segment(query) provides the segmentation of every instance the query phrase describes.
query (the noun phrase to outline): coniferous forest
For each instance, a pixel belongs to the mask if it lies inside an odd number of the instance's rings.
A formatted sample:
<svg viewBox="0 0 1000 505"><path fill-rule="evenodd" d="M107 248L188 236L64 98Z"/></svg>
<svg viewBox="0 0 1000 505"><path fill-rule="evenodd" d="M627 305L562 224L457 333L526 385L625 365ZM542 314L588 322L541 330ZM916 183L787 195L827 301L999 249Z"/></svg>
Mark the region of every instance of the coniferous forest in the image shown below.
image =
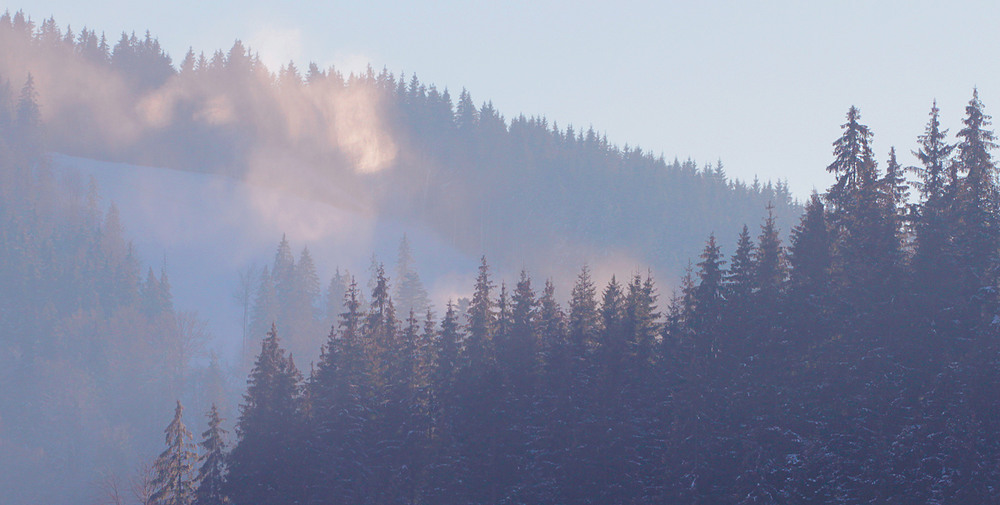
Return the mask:
<svg viewBox="0 0 1000 505"><path fill-rule="evenodd" d="M484 253L506 270L547 268L541 258L562 257L574 262L560 277L571 278L576 265L585 261L648 265L660 272L680 272L699 248L706 229L735 240L742 223L760 220L769 201L782 221L791 222L801 211L784 181L740 181L729 178L721 160L709 163L665 158L634 145L616 145L595 128L559 124L542 116L506 116L489 102L476 103L468 90L450 90L386 69L347 74L311 63L300 70L292 61L272 73L241 40L225 51L169 56L150 33L104 34L89 28L61 28L52 17L36 24L21 11L0 16L0 79L21 83L28 72L36 77L51 150L68 155L219 174L341 206L396 219L431 230L448 243L475 258ZM635 216L642 216L647 226L635 226Z"/></svg>
<svg viewBox="0 0 1000 505"><path fill-rule="evenodd" d="M349 279L341 312L314 367L301 371L282 347L281 329L271 326L251 370L231 449L224 451L211 428L204 436L201 478L193 478L194 458L172 475L182 486L197 487L203 503L667 503L991 503L999 499L1000 451L997 438L999 398L997 276L1000 235L994 133L976 92L954 139L940 126L936 104L915 152L923 164L905 171L891 150L881 169L870 146L872 133L852 106L827 168L837 180L823 195L813 195L786 245L773 216L742 232L731 257L723 257L715 237L710 235L696 265L673 295L661 293L650 276L637 272L598 286L584 266L565 305L557 300L552 282L534 282L527 272L510 284L494 279L484 257L467 311L459 313L451 301L438 313L396 313L385 270L376 267L366 309L356 279ZM163 461L188 450L179 445L163 452Z"/></svg>
<svg viewBox="0 0 1000 505"><path fill-rule="evenodd" d="M201 341L198 317L175 310L166 269L141 268L113 204L105 208L95 187L54 175L46 153L71 147L58 122L44 121L33 75L19 88L0 80L0 484L16 503L36 499L16 484L43 478L57 483L97 460L123 461L139 447L157 444L160 452L128 482L109 477L97 484L104 502L163 505L338 504L938 503L959 504L1000 502L1000 314L1000 192L991 119L975 89L953 134L941 124L936 102L913 149L920 165L902 167L893 148L883 156L872 151L873 133L852 106L832 147L831 187L809 197L800 216L784 186L746 185L726 179L720 166L702 171L689 163L672 166L642 151L611 146L591 131L582 135L549 127L543 119L504 120L463 93L456 111L437 91L384 74L353 77L402 101L413 99L438 112L449 133L422 144L451 159L427 166L472 168L457 180L484 185L515 148L491 143L538 147L523 165L581 167L581 180L622 181L621 173L634 169L635 180L609 189L588 216L570 203L586 185L567 183L545 203L554 223L628 247L673 240L648 230L610 231L637 208L664 211L669 203L626 198L630 184L712 188L720 201L743 193L739 206L758 203L765 218L747 223L731 244L703 229L704 247L681 279L654 279L651 270L624 272L604 283L583 263L573 285L559 286L541 268L504 280L483 256L470 298L434 303L422 288L404 240L394 278L376 261L367 280L337 271L322 312L314 306L321 286L307 248L295 262L287 239L279 244L273 267L260 274L249 327L259 342L238 410L227 409L217 361L197 366L191 359ZM39 51L66 51L69 58L95 58L112 68L135 66L126 94L179 78L154 39L125 38L113 49L91 31L64 35L49 21L38 30L21 15L0 17L0 37L24 37ZM141 146L169 134L231 139L221 149L180 153L199 161L218 152L225 160L187 169L238 170L251 163L237 147L249 138L232 123L214 124L192 109L121 146L92 139L91 148L118 156L169 156ZM177 74L212 87L247 54L235 50L208 60L189 54ZM304 82L290 64L270 86L310 86L336 77L313 68ZM322 157L350 156L350 150L331 152L298 138L299 151ZM515 213L495 222L495 228L537 222ZM314 362L297 360L308 342L322 342ZM538 238L496 251L522 250L546 241ZM527 191L541 191L538 179L521 179ZM427 218L444 229L457 223Z"/></svg>

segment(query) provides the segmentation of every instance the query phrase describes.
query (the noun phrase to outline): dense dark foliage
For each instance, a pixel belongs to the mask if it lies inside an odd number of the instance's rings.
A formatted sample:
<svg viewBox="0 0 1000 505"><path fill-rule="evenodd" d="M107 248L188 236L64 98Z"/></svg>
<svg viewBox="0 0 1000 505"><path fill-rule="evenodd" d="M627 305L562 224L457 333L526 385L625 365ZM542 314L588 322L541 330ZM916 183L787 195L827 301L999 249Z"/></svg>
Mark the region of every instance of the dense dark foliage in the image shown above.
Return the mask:
<svg viewBox="0 0 1000 505"><path fill-rule="evenodd" d="M921 141L920 204L905 206L901 169L892 151L885 173L880 171L870 148L871 133L852 107L829 169L838 177L828 193L812 197L786 248L773 215L763 221L756 241L745 227L730 261L711 235L696 266L661 314L659 297L650 277L638 275L597 288L585 267L572 290L567 312L560 308L549 282L538 296L525 272L512 289L494 282L484 259L462 324L450 302L438 327L429 312L422 325L413 312L397 321L385 271L375 268L369 307L363 310L353 277L344 291L344 308L311 376L301 381L271 331L254 370L228 475L234 503L306 503L989 503L999 499L1000 449L996 440L998 368L996 168L991 158L992 132L977 95L971 100L953 159L937 122L937 108ZM928 283L925 254L959 272L946 286ZM281 411L280 418L250 416L257 411ZM246 464L280 471L247 471Z"/></svg>

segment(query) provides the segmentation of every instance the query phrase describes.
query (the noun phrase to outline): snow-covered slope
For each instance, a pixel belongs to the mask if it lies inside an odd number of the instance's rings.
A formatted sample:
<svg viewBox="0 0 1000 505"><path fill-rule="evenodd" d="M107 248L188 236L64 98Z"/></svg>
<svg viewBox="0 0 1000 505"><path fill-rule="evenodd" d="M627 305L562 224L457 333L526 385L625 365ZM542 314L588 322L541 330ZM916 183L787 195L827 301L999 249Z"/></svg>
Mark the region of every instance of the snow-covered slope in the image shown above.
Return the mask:
<svg viewBox="0 0 1000 505"><path fill-rule="evenodd" d="M359 283L364 287L372 254L385 263L390 276L393 271L399 242L405 232L410 241L419 272L438 307L446 299L470 290L477 261L457 251L426 230L359 211L357 205L336 206L304 199L275 189L252 186L224 176L105 162L53 154L52 163L58 172L81 179L85 185L91 177L96 181L105 207L112 202L119 208L122 221L144 264L152 266L157 274L164 263L173 289L175 306L181 310L194 310L208 322L208 328L214 338L212 344L224 357L237 351L241 334L241 310L234 297L241 268L271 264L281 235L286 234L297 257L303 247L308 247L317 265L324 290L335 268L347 269L359 276ZM350 195L342 195L334 201L350 201Z"/></svg>

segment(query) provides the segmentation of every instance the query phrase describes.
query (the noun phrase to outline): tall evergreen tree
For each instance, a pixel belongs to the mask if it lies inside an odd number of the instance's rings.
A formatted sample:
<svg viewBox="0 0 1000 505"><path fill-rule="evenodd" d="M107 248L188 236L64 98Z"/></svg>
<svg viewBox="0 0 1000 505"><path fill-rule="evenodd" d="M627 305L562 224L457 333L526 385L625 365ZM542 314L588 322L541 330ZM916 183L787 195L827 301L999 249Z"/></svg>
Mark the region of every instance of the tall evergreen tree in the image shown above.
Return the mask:
<svg viewBox="0 0 1000 505"><path fill-rule="evenodd" d="M989 129L991 116L986 115L978 94L978 90L974 90L972 98L966 108L966 116L963 121L964 127L958 134L960 141L957 146L957 161L965 176L962 180L957 206L960 217L955 240L962 265L960 276L962 284L962 294L967 300L982 286L992 285L989 275L995 266L1000 238L1000 222L998 218L1000 195L997 185L997 169L990 152L997 147L993 131Z"/></svg>
<svg viewBox="0 0 1000 505"><path fill-rule="evenodd" d="M725 295L722 282L723 266L726 262L722 258L722 254L719 246L715 241L715 233L709 235L704 251L700 254L701 260L698 264L698 286L694 292L695 320L695 327L700 331L710 335L718 330L718 324L725 301Z"/></svg>
<svg viewBox="0 0 1000 505"><path fill-rule="evenodd" d="M460 335L459 330L458 314L455 306L450 299L446 305L446 310L442 322L439 336L436 340L434 354L436 360L433 373L433 382L436 393L438 405L451 407L452 397L454 390L457 368L459 364Z"/></svg>
<svg viewBox="0 0 1000 505"><path fill-rule="evenodd" d="M338 328L332 330L322 353L315 373L309 384L313 404L310 437L310 494L313 500L327 501L331 495L359 501L371 491L367 466L371 463L366 440L368 401L370 394L370 370L366 358L363 337L364 315L360 309L358 282L352 277L344 294L344 311L339 315Z"/></svg>
<svg viewBox="0 0 1000 505"><path fill-rule="evenodd" d="M842 300L853 310L868 313L875 307L887 303L900 282L901 251L895 218L896 208L888 209L886 202L893 200L885 194L887 188L882 184L870 146L872 134L868 127L860 123L860 113L856 107L850 107L842 136L834 144L835 161L827 168L838 178L827 194L837 252L835 271Z"/></svg>
<svg viewBox="0 0 1000 505"><path fill-rule="evenodd" d="M599 320L596 297L596 288L591 278L589 268L584 265L572 290L569 305L570 310L569 317L569 339L575 361L584 359L589 347L595 339Z"/></svg>
<svg viewBox="0 0 1000 505"><path fill-rule="evenodd" d="M265 265L261 272L260 277L259 284L256 290L250 320L250 334L254 339L261 338L267 333L269 328L277 322L278 312L278 299L273 278L268 267Z"/></svg>
<svg viewBox="0 0 1000 505"><path fill-rule="evenodd" d="M841 126L844 131L841 137L833 143L834 149L835 161L827 167L827 171L833 173L836 179L826 195L831 204L833 214L840 215L853 212L860 196L860 190L874 183L877 177L875 160L870 145L872 134L869 127L860 123L860 111L852 105L847 114L847 122Z"/></svg>
<svg viewBox="0 0 1000 505"><path fill-rule="evenodd" d="M733 309L742 312L748 309L747 305L756 285L754 258L754 244L751 238L748 227L744 225L739 236L735 252L730 261L730 266L725 275L726 297Z"/></svg>
<svg viewBox="0 0 1000 505"><path fill-rule="evenodd" d="M301 377L292 360L279 344L276 328L274 324L261 345L261 351L251 372L236 429L238 439L228 458L229 470L225 492L236 505L255 503L279 503L300 499L303 490L298 486L296 459L300 421L298 404Z"/></svg>
<svg viewBox="0 0 1000 505"><path fill-rule="evenodd" d="M493 284L489 277L489 269L484 256L480 263L479 271L472 299L467 313L468 323L468 335L465 347L468 365L474 369L482 368L487 363L493 360L492 336L496 322L496 315L491 294Z"/></svg>
<svg viewBox="0 0 1000 505"><path fill-rule="evenodd" d="M913 275L918 293L929 312L934 313L944 305L944 301L952 298L957 275L952 241L955 214L954 197L958 187L957 164L949 159L955 146L946 142L948 130L940 128L939 111L935 100L932 106L924 133L918 137L920 149L914 152L923 166L911 169L919 176L916 185L921 198L914 228L914 238Z"/></svg>
<svg viewBox="0 0 1000 505"><path fill-rule="evenodd" d="M150 497L153 505L192 505L194 497L194 464L197 458L193 450L192 435L185 426L182 419L183 409L181 403L177 401L174 417L165 430L165 442L167 447L157 458L153 465L154 476L151 483L152 493Z"/></svg>
<svg viewBox="0 0 1000 505"><path fill-rule="evenodd" d="M629 368L633 380L641 383L635 387L641 387L647 384L650 378L646 375L653 360L655 339L658 333L658 320L660 315L656 310L656 295L651 275L647 274L646 279L642 278L639 274L635 274L628 286L625 304L625 330L632 362Z"/></svg>
<svg viewBox="0 0 1000 505"><path fill-rule="evenodd" d="M909 194L909 185L905 177L904 170L897 159L895 147L891 147L889 152L885 174L883 178L884 187L883 192L886 198L885 204L895 222L896 229L901 236L904 231L903 227L908 217L907 206Z"/></svg>
<svg viewBox="0 0 1000 505"><path fill-rule="evenodd" d="M509 371L510 376L516 381L521 393L537 373L538 357L537 319L538 311L538 305L531 285L531 281L526 271L522 270L511 300L511 325L507 348L503 352L505 366Z"/></svg>
<svg viewBox="0 0 1000 505"><path fill-rule="evenodd" d="M16 153L23 153L22 162L40 159L43 144L41 115L38 103L38 95L35 88L34 77L29 73L19 95L15 110L15 127L16 141L21 147Z"/></svg>
<svg viewBox="0 0 1000 505"><path fill-rule="evenodd" d="M223 505L229 502L224 492L226 465L225 442L224 437L227 432L221 427L222 420L214 402L208 414L208 429L202 433L202 442L199 444L203 452L199 459L201 464L198 470L197 480L197 488L194 494L194 505Z"/></svg>
<svg viewBox="0 0 1000 505"><path fill-rule="evenodd" d="M416 313L424 313L430 306L428 295L417 273L408 237L404 234L399 246L396 276L397 281L394 296L397 308L404 311L412 310Z"/></svg>
<svg viewBox="0 0 1000 505"><path fill-rule="evenodd" d="M761 228L754 264L756 268L756 276L758 288L759 299L769 304L774 304L777 300L781 293L787 273L784 249L781 242L772 206L769 206L767 218Z"/></svg>
<svg viewBox="0 0 1000 505"><path fill-rule="evenodd" d="M792 299L813 299L825 296L829 289L831 261L831 244L824 206L818 194L814 192L806 206L806 210L799 225L792 230L789 263L791 267L790 287L793 294Z"/></svg>

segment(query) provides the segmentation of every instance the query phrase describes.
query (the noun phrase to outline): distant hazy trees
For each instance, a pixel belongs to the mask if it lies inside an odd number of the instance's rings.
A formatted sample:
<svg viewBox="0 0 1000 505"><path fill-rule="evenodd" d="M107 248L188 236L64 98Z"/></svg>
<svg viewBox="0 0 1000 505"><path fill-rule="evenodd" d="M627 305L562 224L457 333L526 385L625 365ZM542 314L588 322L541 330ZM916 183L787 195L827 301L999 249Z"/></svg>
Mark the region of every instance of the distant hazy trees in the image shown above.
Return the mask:
<svg viewBox="0 0 1000 505"><path fill-rule="evenodd" d="M152 35L124 33L110 38L86 28L77 33L60 29L50 17L39 28L20 12L0 16L0 47L19 55L5 72L19 79L28 71L45 72L49 92L46 114L53 149L62 153L241 176L264 171L297 193L342 204L343 195L367 194L381 215L424 227L473 257L486 253L504 270L523 265L538 270L546 268L543 258L558 257L574 262L626 249L659 272L679 272L697 251L705 229L715 230L720 241L733 240L744 222L756 222L769 201L778 220L789 223L800 212L784 183L741 182L728 177L722 164L668 159L632 145L615 145L594 127L559 126L545 117L505 116L488 101L479 103L464 89L456 95L416 78L372 69L349 75L313 64L266 69L254 52L238 40L226 51L177 55L177 69ZM420 315L422 301L411 301L406 272L393 272L401 315L411 307ZM299 328L284 328L296 356ZM350 132L364 131L369 143L353 142ZM253 329L258 337L268 330L266 322Z"/></svg>
<svg viewBox="0 0 1000 505"><path fill-rule="evenodd" d="M41 121L42 109L33 74L19 86L11 84L7 75L0 75L0 321L0 411L4 412L0 432L5 457L0 458L0 486L11 503L61 501L88 488L96 470L123 475L136 463L136 454L155 448L158 428L172 398L190 398L190 404L206 409L211 401L224 401L225 379L218 369L197 362L205 337L204 323L193 314L175 311L167 272L144 271L124 228L118 207L102 202L95 186L52 169L43 153L49 148L47 127ZM133 495L128 481L114 481L119 497ZM24 27L22 17L13 24Z"/></svg>

